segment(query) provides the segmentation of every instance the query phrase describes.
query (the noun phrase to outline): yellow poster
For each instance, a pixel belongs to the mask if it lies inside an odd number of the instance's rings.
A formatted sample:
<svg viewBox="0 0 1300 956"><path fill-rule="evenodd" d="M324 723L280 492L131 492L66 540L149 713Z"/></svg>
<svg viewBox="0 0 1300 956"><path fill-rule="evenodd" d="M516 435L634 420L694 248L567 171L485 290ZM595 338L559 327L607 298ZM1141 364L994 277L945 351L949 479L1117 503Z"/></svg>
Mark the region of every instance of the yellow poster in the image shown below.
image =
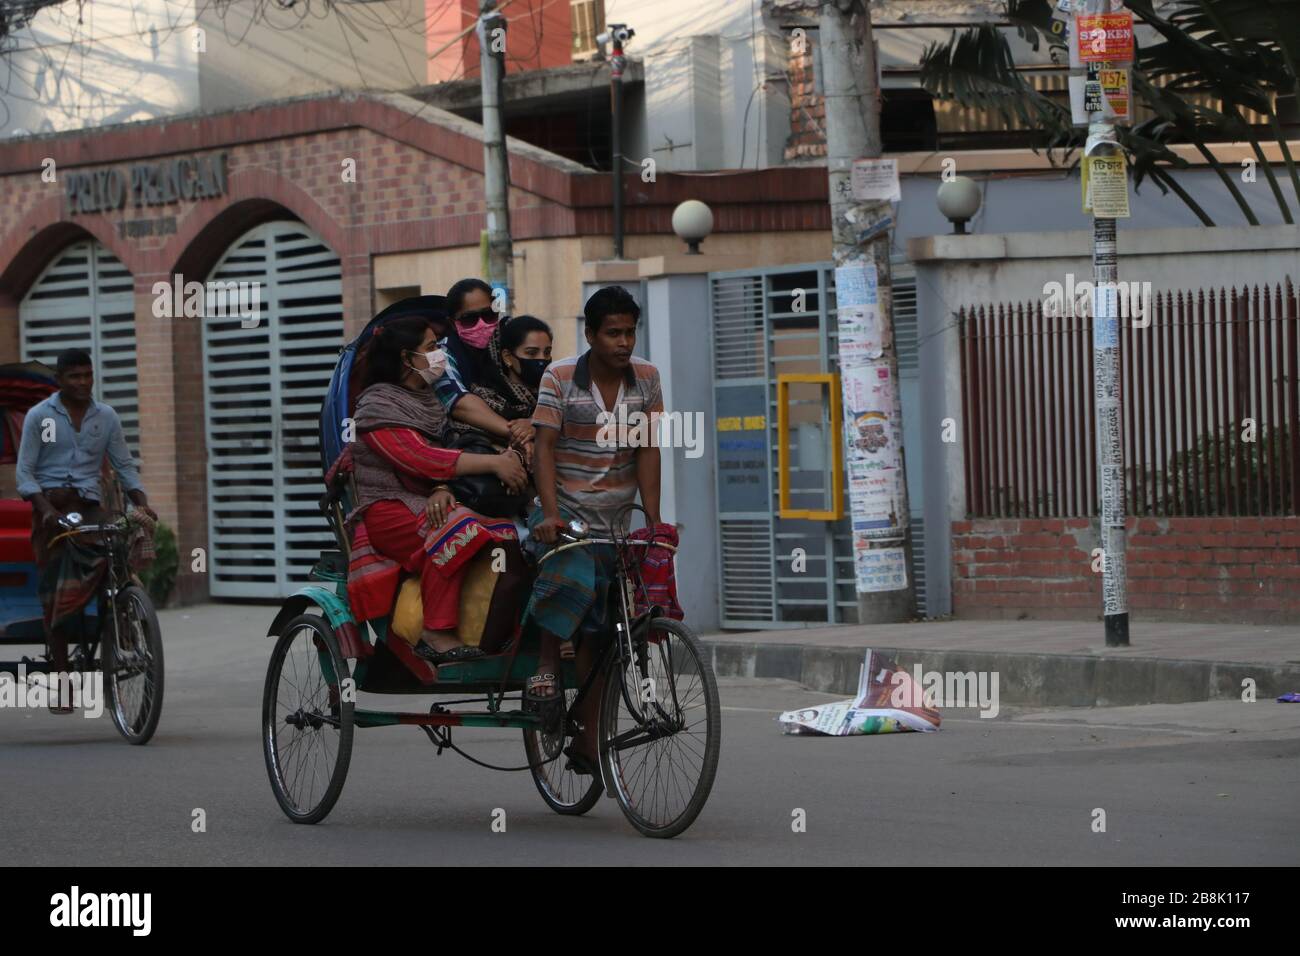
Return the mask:
<svg viewBox="0 0 1300 956"><path fill-rule="evenodd" d="M1083 211L1099 218L1130 218L1130 210L1128 197L1126 161L1122 153L1117 155L1085 157L1082 168Z"/></svg>

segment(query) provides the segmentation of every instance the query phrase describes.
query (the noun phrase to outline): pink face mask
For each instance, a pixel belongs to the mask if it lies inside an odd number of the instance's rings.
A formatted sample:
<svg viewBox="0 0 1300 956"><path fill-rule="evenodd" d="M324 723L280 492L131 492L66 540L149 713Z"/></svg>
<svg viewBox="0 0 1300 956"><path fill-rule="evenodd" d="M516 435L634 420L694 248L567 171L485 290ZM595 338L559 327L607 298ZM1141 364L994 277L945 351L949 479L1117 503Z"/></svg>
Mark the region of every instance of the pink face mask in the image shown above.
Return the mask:
<svg viewBox="0 0 1300 956"><path fill-rule="evenodd" d="M458 327L457 333L462 341L467 345L476 349L486 348L497 325L496 321L489 322L481 320L473 326L469 328Z"/></svg>

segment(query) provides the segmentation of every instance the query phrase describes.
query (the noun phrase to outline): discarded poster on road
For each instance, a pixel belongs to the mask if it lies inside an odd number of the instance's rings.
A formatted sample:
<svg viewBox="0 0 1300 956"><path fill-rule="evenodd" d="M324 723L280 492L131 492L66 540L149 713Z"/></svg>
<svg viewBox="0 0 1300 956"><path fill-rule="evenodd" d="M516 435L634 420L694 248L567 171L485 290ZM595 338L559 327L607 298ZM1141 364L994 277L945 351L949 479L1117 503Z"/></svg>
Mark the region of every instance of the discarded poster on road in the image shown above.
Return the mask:
<svg viewBox="0 0 1300 956"><path fill-rule="evenodd" d="M939 709L923 706L895 706L900 701L924 702L924 695L910 674L897 668L893 660L872 649L866 649L855 698L784 712L778 718L786 735L843 736L909 732L931 732L940 729L941 717Z"/></svg>

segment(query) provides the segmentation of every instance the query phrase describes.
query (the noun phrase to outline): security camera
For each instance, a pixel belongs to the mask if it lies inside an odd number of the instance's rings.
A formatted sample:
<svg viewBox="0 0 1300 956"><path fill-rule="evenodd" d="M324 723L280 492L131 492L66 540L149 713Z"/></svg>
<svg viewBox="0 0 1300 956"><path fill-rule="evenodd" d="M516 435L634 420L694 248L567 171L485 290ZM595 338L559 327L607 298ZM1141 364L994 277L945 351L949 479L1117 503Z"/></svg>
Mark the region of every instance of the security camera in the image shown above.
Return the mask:
<svg viewBox="0 0 1300 956"><path fill-rule="evenodd" d="M601 35L607 40L613 38L620 44L625 44L635 35L635 31L625 24L609 24L607 32Z"/></svg>

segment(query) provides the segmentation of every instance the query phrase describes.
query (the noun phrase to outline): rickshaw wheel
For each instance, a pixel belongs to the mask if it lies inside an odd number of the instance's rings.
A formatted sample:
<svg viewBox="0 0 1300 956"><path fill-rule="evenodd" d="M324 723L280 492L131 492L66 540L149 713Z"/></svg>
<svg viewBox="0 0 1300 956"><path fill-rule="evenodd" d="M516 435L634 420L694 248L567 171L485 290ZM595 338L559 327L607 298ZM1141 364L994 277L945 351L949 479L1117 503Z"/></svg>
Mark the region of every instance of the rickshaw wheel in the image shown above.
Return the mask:
<svg viewBox="0 0 1300 956"><path fill-rule="evenodd" d="M125 647L117 647L111 633L101 634L101 659L108 709L115 726L123 738L133 745L145 745L154 735L160 718L164 686L163 650L159 623L151 599L139 585L129 585L121 590L117 598L120 611L118 625Z"/></svg>
<svg viewBox="0 0 1300 956"><path fill-rule="evenodd" d="M720 752L720 705L715 677L692 630L680 622L664 618L655 619L642 661L634 660L622 671L617 660L612 665L602 693L598 739L602 769L625 816L642 835L658 838L672 838L686 830L702 810L713 784ZM649 717L645 723L629 708L628 697ZM645 692L652 691L652 701L642 702Z"/></svg>
<svg viewBox="0 0 1300 956"><path fill-rule="evenodd" d="M566 741L565 728L567 718L554 733L528 729L523 730L525 750L533 781L542 797L550 808L561 815L582 815L589 811L598 801L604 789L598 775L581 775L565 768L568 759L561 753ZM567 713L577 693L576 689L565 689L565 708Z"/></svg>
<svg viewBox="0 0 1300 956"><path fill-rule="evenodd" d="M314 824L327 817L342 791L349 766L354 728L354 706L348 667L331 626L321 615L306 613L289 621L278 638L270 661L264 690L262 738L267 769L273 792L283 812L295 823ZM350 682L345 694L344 681Z"/></svg>

